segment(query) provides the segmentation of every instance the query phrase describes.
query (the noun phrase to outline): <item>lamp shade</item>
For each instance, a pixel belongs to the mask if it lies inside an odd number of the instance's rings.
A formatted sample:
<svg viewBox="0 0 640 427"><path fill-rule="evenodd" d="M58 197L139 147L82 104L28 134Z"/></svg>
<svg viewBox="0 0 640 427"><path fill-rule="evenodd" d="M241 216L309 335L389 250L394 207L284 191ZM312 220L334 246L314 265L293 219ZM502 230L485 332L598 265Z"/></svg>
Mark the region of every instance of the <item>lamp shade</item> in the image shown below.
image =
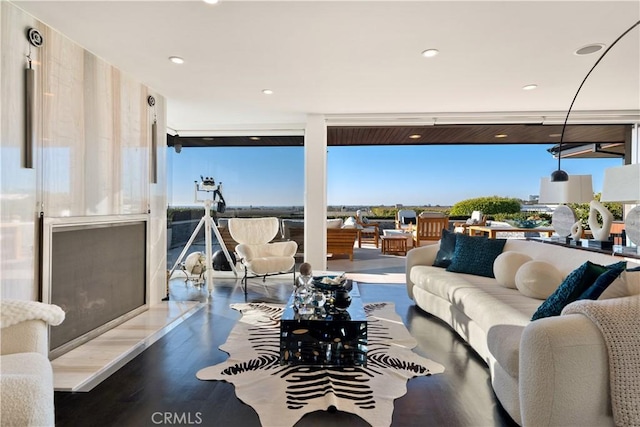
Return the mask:
<svg viewBox="0 0 640 427"><path fill-rule="evenodd" d="M640 163L618 167L614 167L605 169L601 201L614 202L619 202L632 204L640 202Z"/></svg>
<svg viewBox="0 0 640 427"><path fill-rule="evenodd" d="M569 175L568 181L552 182L549 178L543 177L541 180L539 198L539 203L585 203L590 202L593 198L592 178L591 175Z"/></svg>

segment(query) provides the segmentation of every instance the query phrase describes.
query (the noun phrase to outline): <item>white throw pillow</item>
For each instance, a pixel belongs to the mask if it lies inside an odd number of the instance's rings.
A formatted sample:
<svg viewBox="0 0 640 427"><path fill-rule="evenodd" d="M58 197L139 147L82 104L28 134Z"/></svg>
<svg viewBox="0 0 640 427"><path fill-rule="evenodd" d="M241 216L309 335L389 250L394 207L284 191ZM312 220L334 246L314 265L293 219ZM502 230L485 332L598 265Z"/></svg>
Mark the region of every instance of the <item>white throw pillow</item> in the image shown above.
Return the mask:
<svg viewBox="0 0 640 427"><path fill-rule="evenodd" d="M344 223L342 226L342 228L357 228L357 224L355 218L353 217L348 217L344 222Z"/></svg>
<svg viewBox="0 0 640 427"><path fill-rule="evenodd" d="M630 296L631 295L636 295L640 294L640 271L624 271L615 281L608 286L598 299L600 300L605 299ZM636 264L629 264L631 269Z"/></svg>
<svg viewBox="0 0 640 427"><path fill-rule="evenodd" d="M563 281L563 274L553 265L544 261L532 260L524 264L518 269L515 279L517 289L524 295L533 298L544 300L548 298L558 287Z"/></svg>
<svg viewBox="0 0 640 427"><path fill-rule="evenodd" d="M343 220L340 218L336 218L338 219L328 219L327 222L327 228L341 228L343 225Z"/></svg>
<svg viewBox="0 0 640 427"><path fill-rule="evenodd" d="M496 258L493 265L493 269L494 275L498 284L506 288L516 289L516 284L515 279L518 269L525 263L532 260L530 256L522 252L510 251L505 251Z"/></svg>

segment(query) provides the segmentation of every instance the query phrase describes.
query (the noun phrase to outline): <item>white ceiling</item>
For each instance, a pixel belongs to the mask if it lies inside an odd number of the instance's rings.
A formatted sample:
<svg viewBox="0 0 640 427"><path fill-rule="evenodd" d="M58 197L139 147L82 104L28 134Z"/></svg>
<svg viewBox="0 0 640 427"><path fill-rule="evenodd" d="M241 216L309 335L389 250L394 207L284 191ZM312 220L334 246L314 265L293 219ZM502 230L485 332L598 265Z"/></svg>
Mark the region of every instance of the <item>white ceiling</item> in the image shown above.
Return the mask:
<svg viewBox="0 0 640 427"><path fill-rule="evenodd" d="M327 114L339 120L341 115L390 116L395 120L504 112L566 112L578 86L602 52L587 56L573 55L574 50L590 43L610 44L625 30L640 19L640 1L350 1L258 1L224 0L213 6L198 0L174 1L14 1L16 5L120 69L126 71L167 98L168 126L182 134L212 134L217 130L243 129L300 128L309 113ZM611 110L640 112L640 28L636 27L609 52L587 81L574 105L574 111ZM428 48L440 49L440 55L428 60L420 55ZM185 58L183 66L170 63L167 57L174 55ZM536 91L521 90L526 84L538 84ZM267 88L275 92L268 96L260 92Z"/></svg>

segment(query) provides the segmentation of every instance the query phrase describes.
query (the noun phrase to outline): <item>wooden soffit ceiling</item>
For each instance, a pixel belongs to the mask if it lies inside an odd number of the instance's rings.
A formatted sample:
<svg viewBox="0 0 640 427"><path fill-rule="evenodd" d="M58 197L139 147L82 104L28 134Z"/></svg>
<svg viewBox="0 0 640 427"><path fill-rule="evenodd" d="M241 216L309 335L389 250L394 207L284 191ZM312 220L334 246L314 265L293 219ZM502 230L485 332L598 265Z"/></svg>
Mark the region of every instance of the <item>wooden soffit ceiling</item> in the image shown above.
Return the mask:
<svg viewBox="0 0 640 427"><path fill-rule="evenodd" d="M500 124L482 125L468 125L400 126L335 126L327 128L327 145L332 146L410 145L442 144L554 144L559 142L563 125L519 124L498 125ZM178 142L184 147L206 147L245 146L249 147L266 146L304 146L304 136L212 136L184 137L168 135L168 145L173 146ZM563 142L568 145L579 144L623 144L629 133L630 125L570 125L566 127Z"/></svg>
<svg viewBox="0 0 640 427"><path fill-rule="evenodd" d="M434 144L550 144L559 142L562 129L562 125L542 125L510 124L508 125L443 125L412 127L332 127L327 130L328 145L411 145ZM565 143L624 142L626 133L627 125L573 125L566 128L564 138Z"/></svg>

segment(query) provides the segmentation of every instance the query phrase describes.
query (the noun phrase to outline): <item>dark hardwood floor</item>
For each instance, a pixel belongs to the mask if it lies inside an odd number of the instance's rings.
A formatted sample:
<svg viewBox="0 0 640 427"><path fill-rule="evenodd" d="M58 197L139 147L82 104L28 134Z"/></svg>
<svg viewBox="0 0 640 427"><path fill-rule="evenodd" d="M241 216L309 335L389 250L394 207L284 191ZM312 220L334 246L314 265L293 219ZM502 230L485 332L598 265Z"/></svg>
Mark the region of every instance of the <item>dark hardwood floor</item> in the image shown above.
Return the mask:
<svg viewBox="0 0 640 427"><path fill-rule="evenodd" d="M261 426L256 412L236 398L233 386L223 382L201 381L194 376L199 369L219 363L227 358L227 354L218 349L241 314L229 308L229 303L245 301L242 289L232 281L217 281L211 298L194 288L186 288L182 280L173 280L171 286L171 297L175 300L185 299L207 301L207 306L197 312L91 391L86 393L55 392L56 426L144 426L167 425L240 426ZM447 325L416 307L406 294L405 286L401 284L359 284L363 302L393 301L397 311L418 343L414 351L445 366L444 374L414 378L408 382L406 395L396 400L392 426L516 426L498 403L491 388L488 367ZM364 426L369 425L354 414L319 411L304 416L295 426ZM259 280L249 285L248 301L286 302L291 290L291 283L286 279L286 285L269 286L268 293Z"/></svg>

